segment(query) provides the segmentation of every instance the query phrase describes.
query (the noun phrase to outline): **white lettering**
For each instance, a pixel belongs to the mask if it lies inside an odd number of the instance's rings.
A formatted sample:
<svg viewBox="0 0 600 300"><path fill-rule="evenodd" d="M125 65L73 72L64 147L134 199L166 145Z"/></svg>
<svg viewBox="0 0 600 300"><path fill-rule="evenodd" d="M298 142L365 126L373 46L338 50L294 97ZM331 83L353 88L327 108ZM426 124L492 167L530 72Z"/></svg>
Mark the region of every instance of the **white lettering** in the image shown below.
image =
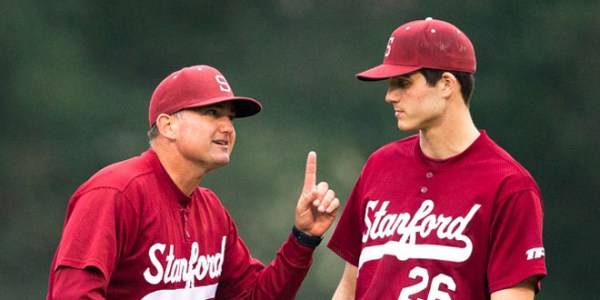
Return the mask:
<svg viewBox="0 0 600 300"><path fill-rule="evenodd" d="M545 251L543 247L539 247L537 248L533 248L526 251L527 259L528 260L537 259L545 256Z"/></svg>
<svg viewBox="0 0 600 300"><path fill-rule="evenodd" d="M384 55L384 57L388 57L391 51L391 47L393 43L395 38L394 37L390 37L388 41Z"/></svg>
<svg viewBox="0 0 600 300"><path fill-rule="evenodd" d="M172 245L170 245L170 250L169 254L166 259L167 263L165 270L164 281L166 283L167 283L171 282L171 278L170 273L173 267L173 263L174 259L173 250L174 246Z"/></svg>
<svg viewBox="0 0 600 300"><path fill-rule="evenodd" d="M156 269L156 275L151 274L150 268L147 268L144 273L144 277L147 282L154 285L158 284L163 276L163 270L162 265L156 256L157 250L161 255L164 251L166 246L167 245L158 243L152 246L149 250L149 256L152 264Z"/></svg>
<svg viewBox="0 0 600 300"><path fill-rule="evenodd" d="M376 240L391 237L395 235L400 236L397 241L391 240L381 245L369 246L364 248L361 254L359 262L359 268L367 261L379 259L385 255L394 255L400 260L407 260L413 258L420 258L459 262L464 261L470 257L472 250L472 243L469 237L462 234L481 205L475 203L466 216L453 217L433 214L434 204L433 200L425 200L412 217L409 213L389 214L386 210L391 201L384 201L380 204L380 200L372 200L367 203L364 220L366 227L366 231L363 235L362 240L364 244L369 240ZM434 232L439 239L454 240L464 243L464 247L430 244L417 244L417 237L425 238Z"/></svg>
<svg viewBox="0 0 600 300"><path fill-rule="evenodd" d="M176 258L174 254L174 245L169 245L169 252L167 256L163 258L163 263L159 257L163 255L167 245L158 243L151 246L148 253L153 268L149 267L143 273L145 280L149 283L154 285L158 284L162 281L167 284L170 283L186 282L186 288L195 288L194 281L204 279L207 275L211 278L216 278L221 275L224 259L226 241L226 237L223 235L220 252L213 254L200 254L200 249L197 241L191 244L190 258Z"/></svg>
<svg viewBox="0 0 600 300"><path fill-rule="evenodd" d="M430 275L427 269L420 267L416 267L410 270L408 277L417 280L415 284L406 287L401 290L398 300L408 300L415 299L410 297L427 289L429 282ZM439 287L442 285L445 285L447 290L452 291L456 291L456 284L453 279L453 278L447 275L441 273L431 279L431 286L428 292L427 300L451 300L450 294Z"/></svg>
<svg viewBox="0 0 600 300"><path fill-rule="evenodd" d="M219 85L220 90L226 92L231 92L231 88L224 76L220 75L216 75L215 79Z"/></svg>
<svg viewBox="0 0 600 300"><path fill-rule="evenodd" d="M370 229L372 226L372 224L370 219L368 216L368 212L375 209L379 201L369 201L366 206L366 211L364 220L367 227L367 231L364 235L363 233L362 242L363 243L367 242L369 235Z"/></svg>
<svg viewBox="0 0 600 300"><path fill-rule="evenodd" d="M216 295L216 291L218 287L218 283L205 286L190 288L181 289L161 290L155 291L143 297L142 300L153 300L176 299L191 299L200 300L215 299Z"/></svg>

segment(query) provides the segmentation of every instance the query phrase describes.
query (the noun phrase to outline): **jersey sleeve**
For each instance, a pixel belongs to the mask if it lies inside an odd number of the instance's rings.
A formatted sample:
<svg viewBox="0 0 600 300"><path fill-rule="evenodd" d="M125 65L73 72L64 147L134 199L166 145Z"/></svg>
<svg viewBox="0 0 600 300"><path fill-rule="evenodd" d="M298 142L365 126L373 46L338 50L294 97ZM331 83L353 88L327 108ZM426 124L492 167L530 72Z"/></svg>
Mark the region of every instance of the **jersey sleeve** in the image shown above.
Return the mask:
<svg viewBox="0 0 600 300"><path fill-rule="evenodd" d="M47 300L78 299L101 300L106 298L106 290L108 282L99 270L94 268L78 269L67 267L59 267L54 273L54 286L48 291Z"/></svg>
<svg viewBox="0 0 600 300"><path fill-rule="evenodd" d="M362 241L362 232L361 225L364 218L364 211L361 206L361 191L362 175L361 175L354 187L339 219L333 234L327 245L333 252L352 265L358 266L360 256Z"/></svg>
<svg viewBox="0 0 600 300"><path fill-rule="evenodd" d="M67 215L62 236L51 272L55 272L61 267L68 267L78 269L83 269L91 267L98 269L106 279L110 278L111 274L115 268L119 259L130 245L133 239L127 237L135 237L136 212L123 194L113 189L107 188L98 188L84 193L73 198L69 204Z"/></svg>
<svg viewBox="0 0 600 300"><path fill-rule="evenodd" d="M538 190L528 189L513 194L498 202L495 216L492 220L490 242L491 243L489 261L487 273L489 281L489 287L490 293L513 286L531 276L537 276L539 290L539 281L546 275L545 256L542 240L543 214L542 201Z"/></svg>
<svg viewBox="0 0 600 300"><path fill-rule="evenodd" d="M251 256L250 252L239 235L234 223L230 219L230 233L225 254L225 260L217 294L217 299L293 299L308 271L312 263L312 254L314 249L302 245L293 238L291 234L278 251L275 259L267 266Z"/></svg>

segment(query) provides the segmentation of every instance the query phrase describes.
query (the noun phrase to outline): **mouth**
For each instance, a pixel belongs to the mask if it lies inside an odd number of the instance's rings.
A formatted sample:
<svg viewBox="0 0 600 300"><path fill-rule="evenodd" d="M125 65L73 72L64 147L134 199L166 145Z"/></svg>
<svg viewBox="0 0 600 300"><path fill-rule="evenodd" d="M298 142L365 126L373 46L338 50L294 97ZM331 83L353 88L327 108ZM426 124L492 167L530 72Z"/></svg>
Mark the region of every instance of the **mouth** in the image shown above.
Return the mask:
<svg viewBox="0 0 600 300"><path fill-rule="evenodd" d="M221 146L228 146L229 144L230 143L226 140L214 140L213 143Z"/></svg>

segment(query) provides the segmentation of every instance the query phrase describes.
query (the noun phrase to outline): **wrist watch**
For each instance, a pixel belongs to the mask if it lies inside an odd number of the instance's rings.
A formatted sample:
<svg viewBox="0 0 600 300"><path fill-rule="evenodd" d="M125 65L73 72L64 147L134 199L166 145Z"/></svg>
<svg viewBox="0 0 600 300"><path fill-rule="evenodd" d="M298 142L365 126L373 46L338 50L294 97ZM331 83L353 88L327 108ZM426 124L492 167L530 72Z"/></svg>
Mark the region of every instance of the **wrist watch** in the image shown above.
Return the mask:
<svg viewBox="0 0 600 300"><path fill-rule="evenodd" d="M295 239L301 244L308 247L314 248L318 246L324 238L321 236L313 236L308 234L301 231L294 225L292 228L292 233Z"/></svg>

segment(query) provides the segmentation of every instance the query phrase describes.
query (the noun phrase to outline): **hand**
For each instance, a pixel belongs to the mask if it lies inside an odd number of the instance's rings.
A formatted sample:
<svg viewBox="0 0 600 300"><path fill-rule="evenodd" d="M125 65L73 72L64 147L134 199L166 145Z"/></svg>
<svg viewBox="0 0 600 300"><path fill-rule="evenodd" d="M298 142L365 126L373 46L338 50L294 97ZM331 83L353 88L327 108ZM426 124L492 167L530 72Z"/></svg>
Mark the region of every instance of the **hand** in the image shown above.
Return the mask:
<svg viewBox="0 0 600 300"><path fill-rule="evenodd" d="M331 190L326 182L321 182L316 186L316 178L317 162L316 153L311 151L308 155L303 189L296 208L296 215L295 226L300 230L308 234L315 236L321 236L327 231L334 221L339 205L339 199L335 197L335 192Z"/></svg>

